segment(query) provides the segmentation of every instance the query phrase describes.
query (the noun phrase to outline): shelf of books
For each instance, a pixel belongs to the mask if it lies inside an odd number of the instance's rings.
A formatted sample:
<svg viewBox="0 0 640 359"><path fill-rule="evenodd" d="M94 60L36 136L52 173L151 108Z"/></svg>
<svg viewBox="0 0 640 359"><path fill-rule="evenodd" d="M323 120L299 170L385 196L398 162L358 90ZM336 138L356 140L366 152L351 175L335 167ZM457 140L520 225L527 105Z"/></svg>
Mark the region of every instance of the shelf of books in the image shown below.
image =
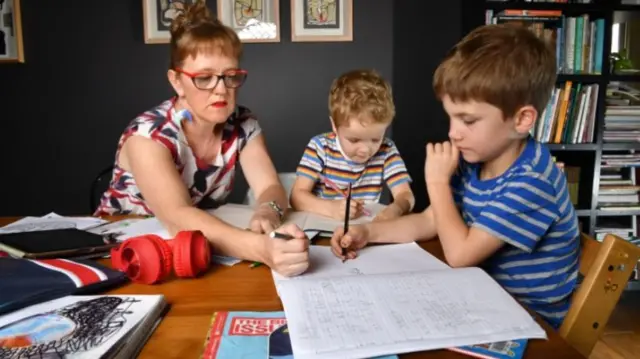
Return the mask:
<svg viewBox="0 0 640 359"><path fill-rule="evenodd" d="M571 200L581 223L581 230L601 241L606 233L613 233L640 246L640 217L640 162L640 46L633 46L640 43L640 0L486 0L478 3L470 3L475 9L476 17L465 16L467 31L481 24L511 23L526 27L543 39L555 50L557 66L557 81L548 103L531 134L539 141L546 144L555 157L557 163L566 174ZM637 267L628 288L640 290L640 279Z"/></svg>

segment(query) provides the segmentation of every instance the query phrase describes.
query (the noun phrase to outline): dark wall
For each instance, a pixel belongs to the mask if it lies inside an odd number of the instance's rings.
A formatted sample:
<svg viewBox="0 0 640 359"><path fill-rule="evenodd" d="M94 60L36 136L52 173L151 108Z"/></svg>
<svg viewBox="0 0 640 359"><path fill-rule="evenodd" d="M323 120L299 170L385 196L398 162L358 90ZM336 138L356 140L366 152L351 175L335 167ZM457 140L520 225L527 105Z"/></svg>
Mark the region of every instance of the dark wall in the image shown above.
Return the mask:
<svg viewBox="0 0 640 359"><path fill-rule="evenodd" d="M26 64L0 64L0 116L2 123L0 150L3 155L0 191L0 215L38 215L53 211L63 214L87 214L89 205L89 187L96 174L113 161L118 138L125 125L136 115L172 95L166 77L168 45L144 45L143 38L141 1L108 1L97 4L89 1L46 1L22 0L22 18ZM330 129L326 107L328 89L333 78L344 71L355 68L375 68L392 83L393 19L393 4L402 3L403 16L420 28L436 28L424 19L416 21L415 12L407 10L426 1L354 0L354 41L341 43L290 43L290 1L282 0L280 4L281 44L246 44L243 65L250 73L248 81L241 91L240 100L259 115L272 156L279 172L293 171L309 138L318 133ZM416 42L440 42L425 30L421 35L411 34ZM395 128L404 130L416 119L399 109L404 123ZM246 190L245 183L238 183L232 200L241 200ZM414 106L415 93L399 104ZM417 119L427 121L429 116L424 114ZM408 74L402 71L398 74L406 80ZM215 1L208 0L211 8L215 10ZM428 67L417 66L428 75ZM443 46L437 46L433 53L438 54ZM433 16L443 16L439 9Z"/></svg>
<svg viewBox="0 0 640 359"><path fill-rule="evenodd" d="M433 1L419 1L399 0L394 3L394 15L393 40L394 44L393 65L394 95L397 111L397 115L393 125L393 138L407 165L409 171L414 181L412 187L416 197L415 211L421 211L429 204L424 179L425 147L428 142L440 142L448 139L448 119L440 103L435 97L431 86L433 73L441 60L461 36L461 0L449 0L445 3L438 3L436 10Z"/></svg>

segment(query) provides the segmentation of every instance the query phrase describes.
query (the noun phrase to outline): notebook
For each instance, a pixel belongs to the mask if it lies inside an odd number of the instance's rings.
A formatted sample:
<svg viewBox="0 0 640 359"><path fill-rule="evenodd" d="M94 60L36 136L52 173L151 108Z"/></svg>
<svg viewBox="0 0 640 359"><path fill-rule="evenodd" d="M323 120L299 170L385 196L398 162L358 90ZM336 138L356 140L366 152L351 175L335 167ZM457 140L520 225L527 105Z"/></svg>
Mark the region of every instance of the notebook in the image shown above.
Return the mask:
<svg viewBox="0 0 640 359"><path fill-rule="evenodd" d="M414 248L404 245L389 245L368 247L361 251L357 259L343 263L337 258L330 260L327 254L330 249L314 248L310 249L311 262L309 273L293 278L280 278L274 274L274 281L283 305L291 338L291 346L296 359L343 358L363 358L428 350L443 349L521 339L546 339L546 333L524 308L496 282L480 268L451 268L433 263L434 258L424 251L423 261L417 260L416 243L409 243ZM411 254L393 255L404 251Z"/></svg>
<svg viewBox="0 0 640 359"><path fill-rule="evenodd" d="M166 311L167 305L162 295L102 295L98 296L69 296L25 308L0 317L0 358L20 358L24 357L81 359L110 358L131 358L136 357Z"/></svg>

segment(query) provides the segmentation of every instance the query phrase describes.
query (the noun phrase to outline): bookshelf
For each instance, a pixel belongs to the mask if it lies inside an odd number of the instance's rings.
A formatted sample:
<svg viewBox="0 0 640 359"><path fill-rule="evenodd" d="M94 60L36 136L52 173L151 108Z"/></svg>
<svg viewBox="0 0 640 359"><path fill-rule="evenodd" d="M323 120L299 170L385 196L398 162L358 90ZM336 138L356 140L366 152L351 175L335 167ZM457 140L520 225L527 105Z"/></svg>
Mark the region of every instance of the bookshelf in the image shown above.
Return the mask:
<svg viewBox="0 0 640 359"><path fill-rule="evenodd" d="M576 45L576 53L558 55L558 69L557 88L560 94L568 82L573 92L578 83L577 94L591 86L585 103L594 96L592 114L586 110L582 118L591 118L583 132L578 124L565 124L560 141L555 138L558 134L535 134L541 142L545 142L554 156L566 165L579 167L578 193L575 207L584 232L597 237L609 220L619 218L625 221L630 221L634 236L640 236L640 206L627 209L601 209L604 193L600 193L601 177L609 170L602 160L608 161L612 154L640 154L640 139L636 138L634 142L611 142L611 134L605 139L605 117L612 118L607 113L609 86L616 83L633 83L640 91L640 72L619 74L610 61L614 24L633 19L640 24L640 4L624 4L622 0L561 1L487 0L463 0L462 13L463 35L479 26L493 22L520 21L540 36L548 39L547 28L563 30L553 34L557 55L562 49L563 43L557 45L556 36L565 40L567 35L564 31L571 32L571 28L582 29L580 24L584 24L584 31L580 35L590 36L590 47L583 46L583 50L591 52L579 55ZM570 68L564 56L586 56L581 69ZM640 187L640 165L627 170L635 185ZM630 281L627 289L640 290L640 280ZM632 42L640 46L640 30L628 36L635 37ZM552 114L558 109L553 107L554 94L548 107ZM640 59L632 61L636 69L640 69ZM542 29L533 25L533 21L543 22ZM600 43L592 49L599 31ZM504 10L528 10L528 13L516 12ZM560 19L553 17L554 13L561 13ZM579 105L582 95L577 95ZM575 32L572 39L578 41ZM547 25L556 21L558 25ZM602 60L595 60L600 55ZM640 123L640 112L637 116Z"/></svg>

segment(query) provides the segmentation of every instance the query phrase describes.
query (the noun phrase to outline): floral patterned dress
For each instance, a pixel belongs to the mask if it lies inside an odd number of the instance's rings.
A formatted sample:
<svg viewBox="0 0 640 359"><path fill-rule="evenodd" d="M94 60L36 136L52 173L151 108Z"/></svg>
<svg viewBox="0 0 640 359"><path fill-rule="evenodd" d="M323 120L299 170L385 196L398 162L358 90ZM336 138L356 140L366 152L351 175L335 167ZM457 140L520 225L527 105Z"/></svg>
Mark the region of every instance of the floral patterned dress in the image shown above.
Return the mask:
<svg viewBox="0 0 640 359"><path fill-rule="evenodd" d="M236 166L240 153L248 142L261 132L260 126L252 113L247 108L239 106L226 122L223 131L221 149L213 163L207 163L196 157L188 144L187 140L174 109L175 97L136 117L126 128L119 140L114 168L108 189L103 194L94 215L134 214L139 215L153 215L142 196L134 178L133 174L120 167L117 160L123 145L128 138L135 135L148 138L162 145L170 152L176 167L190 195L193 204L207 209L222 203L233 189Z"/></svg>

